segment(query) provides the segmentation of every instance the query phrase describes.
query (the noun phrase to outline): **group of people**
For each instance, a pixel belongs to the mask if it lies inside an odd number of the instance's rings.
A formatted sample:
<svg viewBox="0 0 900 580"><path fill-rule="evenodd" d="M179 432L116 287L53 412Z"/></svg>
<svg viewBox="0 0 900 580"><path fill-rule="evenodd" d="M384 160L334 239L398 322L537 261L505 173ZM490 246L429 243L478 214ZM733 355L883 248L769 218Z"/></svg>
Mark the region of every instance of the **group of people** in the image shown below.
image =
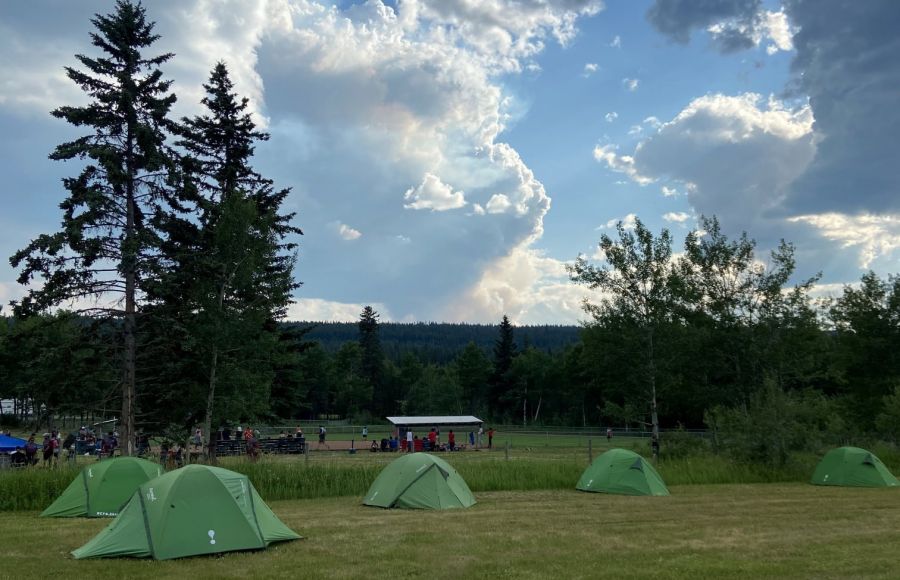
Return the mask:
<svg viewBox="0 0 900 580"><path fill-rule="evenodd" d="M15 467L37 466L41 457L45 466L54 466L59 464L63 451L69 460L74 461L76 453L83 452L88 455L95 453L99 456L113 456L118 448L118 436L113 430L98 439L92 429L82 426L77 434L70 432L64 438L59 430L55 427L43 434L41 443L37 442L37 433L31 433L24 445L17 447L10 455L10 464ZM11 436L8 430L6 435Z"/></svg>
<svg viewBox="0 0 900 580"><path fill-rule="evenodd" d="M427 435L421 439L409 428L405 429L405 441L402 447L406 452L429 451L455 451L461 448L457 444L455 432L451 429L447 435L447 441L442 443L440 437L440 430L437 426L431 428ZM495 430L491 426L486 433L481 425L477 431L468 432L469 446L478 449L484 447L484 435L487 434L487 448L492 449ZM375 443L373 440L373 452ZM387 442L389 444L393 437Z"/></svg>

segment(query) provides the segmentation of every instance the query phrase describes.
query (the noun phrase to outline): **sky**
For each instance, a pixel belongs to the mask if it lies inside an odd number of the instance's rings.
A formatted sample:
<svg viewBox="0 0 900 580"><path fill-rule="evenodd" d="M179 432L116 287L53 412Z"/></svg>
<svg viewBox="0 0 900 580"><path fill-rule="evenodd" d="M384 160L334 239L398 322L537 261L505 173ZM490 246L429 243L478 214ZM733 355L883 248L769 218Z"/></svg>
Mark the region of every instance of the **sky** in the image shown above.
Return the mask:
<svg viewBox="0 0 900 580"><path fill-rule="evenodd" d="M375 306L383 320L497 322L505 313L516 324L573 324L585 319L581 302L591 294L568 280L565 266L581 254L595 258L599 237L639 218L654 231L670 228L679 246L701 215L715 215L731 237L747 231L757 242L761 258L783 238L797 246L797 280L822 272L819 293L836 292L871 268L881 275L900 273L900 82L900 3L893 0L440 0L353 1L295 0L155 0L144 3L160 37L155 49L177 55L162 68L178 96L174 116L200 113L201 86L216 61L225 61L240 94L249 98L255 119L272 137L256 149L257 170L292 191L286 203L303 231L295 276L302 282L289 316L299 320L355 320L366 303ZM76 175L79 166L46 158L57 144L82 133L48 114L58 106L86 102L62 68L76 65L74 54L96 54L89 41L92 14L112 11L110 0L35 0L0 3L0 253L8 257L38 235L59 229L63 177ZM0 261L0 304L23 296L16 273L6 260Z"/></svg>

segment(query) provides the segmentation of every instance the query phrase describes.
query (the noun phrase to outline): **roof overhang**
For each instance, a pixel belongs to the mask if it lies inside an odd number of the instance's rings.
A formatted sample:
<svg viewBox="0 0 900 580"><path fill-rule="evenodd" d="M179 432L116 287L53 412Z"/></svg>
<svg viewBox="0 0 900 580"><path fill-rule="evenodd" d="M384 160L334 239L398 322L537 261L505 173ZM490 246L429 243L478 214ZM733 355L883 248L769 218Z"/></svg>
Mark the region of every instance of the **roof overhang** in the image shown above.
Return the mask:
<svg viewBox="0 0 900 580"><path fill-rule="evenodd" d="M474 416L401 416L397 417L385 417L389 422L396 426L408 427L413 426L467 426L482 425L484 421Z"/></svg>

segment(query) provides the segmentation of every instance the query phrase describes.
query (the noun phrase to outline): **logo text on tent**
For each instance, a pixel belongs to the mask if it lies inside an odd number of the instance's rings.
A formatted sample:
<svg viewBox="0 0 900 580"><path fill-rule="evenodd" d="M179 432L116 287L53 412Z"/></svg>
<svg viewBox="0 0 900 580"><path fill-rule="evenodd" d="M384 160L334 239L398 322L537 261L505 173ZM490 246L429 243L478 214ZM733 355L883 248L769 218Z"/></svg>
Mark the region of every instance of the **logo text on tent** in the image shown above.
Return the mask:
<svg viewBox="0 0 900 580"><path fill-rule="evenodd" d="M147 499L152 502L157 500L155 499L157 499L154 493L154 489L150 487L146 495Z"/></svg>
<svg viewBox="0 0 900 580"><path fill-rule="evenodd" d="M88 476L91 478L93 478L93 473L91 468L89 468L88 471Z"/></svg>
<svg viewBox="0 0 900 580"><path fill-rule="evenodd" d="M210 542L208 542L212 545L216 545L215 535L215 531L210 529L207 533L210 538Z"/></svg>

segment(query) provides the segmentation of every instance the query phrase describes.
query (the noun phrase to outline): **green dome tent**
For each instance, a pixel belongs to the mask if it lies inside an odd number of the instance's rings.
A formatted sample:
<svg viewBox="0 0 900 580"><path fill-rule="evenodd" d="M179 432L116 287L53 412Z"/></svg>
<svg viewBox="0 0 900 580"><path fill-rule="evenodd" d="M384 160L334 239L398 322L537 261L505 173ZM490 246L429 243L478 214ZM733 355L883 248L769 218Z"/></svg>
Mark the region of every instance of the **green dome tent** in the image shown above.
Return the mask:
<svg viewBox="0 0 900 580"><path fill-rule="evenodd" d="M105 460L85 467L56 500L42 512L41 517L115 517L141 484L162 474L161 466L142 459L130 457L121 457Z"/></svg>
<svg viewBox="0 0 900 580"><path fill-rule="evenodd" d="M262 500L246 476L224 469L201 465L189 465L142 484L116 519L89 542L71 553L76 559L106 557L149 557L159 560L239 550L262 549L274 542L301 538L284 525Z"/></svg>
<svg viewBox="0 0 900 580"><path fill-rule="evenodd" d="M641 495L668 496L669 492L664 482L653 466L642 457L634 452L622 449L611 449L596 458L593 462L583 473L575 489L583 491L630 495Z"/></svg>
<svg viewBox="0 0 900 580"><path fill-rule="evenodd" d="M368 490L364 501L365 505L385 508L436 509L466 508L477 503L467 484L457 471L444 461L432 455L424 453L413 453L400 457L384 468Z"/></svg>
<svg viewBox="0 0 900 580"><path fill-rule="evenodd" d="M853 447L842 447L831 450L825 455L816 468L811 480L812 485L821 485L869 487L891 487L900 486L898 481L875 455L864 449Z"/></svg>

